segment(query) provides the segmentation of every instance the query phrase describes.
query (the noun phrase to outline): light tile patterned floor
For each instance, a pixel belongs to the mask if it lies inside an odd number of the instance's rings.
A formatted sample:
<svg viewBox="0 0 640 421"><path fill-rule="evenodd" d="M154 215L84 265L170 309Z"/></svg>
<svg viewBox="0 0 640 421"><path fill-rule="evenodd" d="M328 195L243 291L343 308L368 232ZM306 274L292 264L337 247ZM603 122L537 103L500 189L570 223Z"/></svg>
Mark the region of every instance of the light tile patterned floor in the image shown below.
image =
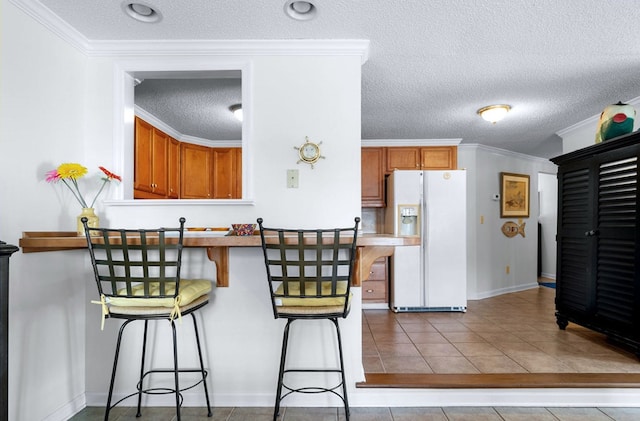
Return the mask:
<svg viewBox="0 0 640 421"><path fill-rule="evenodd" d="M550 408L528 407L443 407L409 408L405 407L361 408L351 408L350 421L505 421L640 421L640 408ZM273 408L214 408L213 417L207 418L205 408L183 408L180 419L187 421L271 421L273 416ZM343 410L334 408L288 408L284 407L279 418L280 421L340 421L345 419ZM146 421L172 421L176 419L174 408L159 408L144 408L141 418L135 418L135 408L116 408L109 419L113 421L139 420ZM104 418L103 408L90 407L85 409L71 419L73 421L98 421Z"/></svg>
<svg viewBox="0 0 640 421"><path fill-rule="evenodd" d="M366 373L451 373L460 374L483 373L539 373L543 372L572 373L640 373L640 363L633 353L609 343L604 335L570 323L566 330L560 330L555 321L554 288L541 287L520 292L507 294L483 300L469 301L467 313L454 312L396 313L386 310L363 310L363 362Z"/></svg>
<svg viewBox="0 0 640 421"><path fill-rule="evenodd" d="M555 322L553 301L555 293L553 289L541 288L470 302L467 313L405 313L397 314L383 310L365 310L363 320L363 342L365 370L370 372L473 373L522 372L640 372L640 363L632 353L608 344L604 336L572 324L564 331L559 330ZM368 408L352 407L350 420L355 421L559 421L640 421L640 408L441 407L414 407ZM215 407L212 418L207 418L205 408L183 408L182 421L272 421L273 408L237 408ZM283 407L279 421L339 421L345 419L343 408L307 408ZM115 421L136 420L175 420L175 408L144 408L142 418L135 418L135 408L122 407L115 408L110 419ZM72 421L98 421L104 418L104 408L88 407L73 417Z"/></svg>

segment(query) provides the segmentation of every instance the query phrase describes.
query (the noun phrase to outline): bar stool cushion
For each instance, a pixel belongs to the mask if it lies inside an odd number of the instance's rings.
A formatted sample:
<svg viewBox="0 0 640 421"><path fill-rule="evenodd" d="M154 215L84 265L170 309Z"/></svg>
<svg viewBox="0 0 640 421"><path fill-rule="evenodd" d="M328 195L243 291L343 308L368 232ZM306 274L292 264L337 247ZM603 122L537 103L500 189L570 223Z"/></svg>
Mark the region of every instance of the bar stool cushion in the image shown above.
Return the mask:
<svg viewBox="0 0 640 421"><path fill-rule="evenodd" d="M322 284L320 294L317 294L316 287L316 282L308 282L305 287L305 291L302 297L300 297L300 282L289 282L288 290L285 294L284 283L279 285L274 293L275 301L277 307L284 306L316 307L331 306L344 306L347 287L347 281L338 282L336 286L336 292L332 294L332 283L328 281ZM313 297L316 295L320 295L320 297Z"/></svg>
<svg viewBox="0 0 640 421"><path fill-rule="evenodd" d="M189 304L198 298L210 292L212 288L211 281L202 279L182 279L180 282L180 288L179 295L174 299L173 297L159 298L148 298L142 297L144 294L144 284L139 284L132 287L132 295L140 296L142 298L120 297L112 296L108 298L107 303L112 306L125 307L174 307L177 302L181 306ZM149 283L149 296L160 295L159 282ZM166 283L165 290L165 295L174 295L175 282ZM126 289L118 290L118 295L126 295Z"/></svg>

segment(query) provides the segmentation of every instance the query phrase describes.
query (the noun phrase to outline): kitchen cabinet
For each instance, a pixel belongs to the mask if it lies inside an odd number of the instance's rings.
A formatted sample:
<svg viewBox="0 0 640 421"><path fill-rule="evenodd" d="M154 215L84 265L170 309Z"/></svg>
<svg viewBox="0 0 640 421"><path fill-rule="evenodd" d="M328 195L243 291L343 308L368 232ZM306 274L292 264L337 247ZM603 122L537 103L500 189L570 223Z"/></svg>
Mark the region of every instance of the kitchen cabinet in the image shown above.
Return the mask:
<svg viewBox="0 0 640 421"><path fill-rule="evenodd" d="M180 188L181 198L186 199L203 199L212 198L212 178L213 174L211 169L212 161L212 148L184 142L180 144Z"/></svg>
<svg viewBox="0 0 640 421"><path fill-rule="evenodd" d="M385 185L384 180L385 176L384 171L386 153L385 148L381 147L364 147L361 152L361 187L362 207L385 207Z"/></svg>
<svg viewBox="0 0 640 421"><path fill-rule="evenodd" d="M168 190L167 197L173 199L178 199L180 196L180 142L173 138L169 138L168 149Z"/></svg>
<svg viewBox="0 0 640 421"><path fill-rule="evenodd" d="M420 148L420 155L421 169L432 170L445 170L450 169L452 170L457 169L457 147L446 146L438 147L424 147Z"/></svg>
<svg viewBox="0 0 640 421"><path fill-rule="evenodd" d="M640 356L640 246L639 179L640 133L633 133L551 159L558 166L557 278L556 283L556 319L559 327L564 330L568 323L572 322L605 334L612 340L632 347Z"/></svg>
<svg viewBox="0 0 640 421"><path fill-rule="evenodd" d="M186 199L237 199L242 197L242 189L241 148L214 148L181 142L180 149L180 186L181 198Z"/></svg>
<svg viewBox="0 0 640 421"><path fill-rule="evenodd" d="M371 267L369 278L362 283L362 298L364 303L388 303L388 272L387 257L381 257L374 261Z"/></svg>
<svg viewBox="0 0 640 421"><path fill-rule="evenodd" d="M427 146L423 147L387 147L386 166L386 173L392 173L395 169L404 170L434 170L457 169L457 146Z"/></svg>
<svg viewBox="0 0 640 421"><path fill-rule="evenodd" d="M241 148L212 148L212 167L213 171L212 186L212 198L217 199L236 199L241 198L242 194L241 189L242 183L241 152Z"/></svg>
<svg viewBox="0 0 640 421"><path fill-rule="evenodd" d="M151 125L142 119L136 117L134 129L134 198L166 198L168 190L168 150L169 136Z"/></svg>

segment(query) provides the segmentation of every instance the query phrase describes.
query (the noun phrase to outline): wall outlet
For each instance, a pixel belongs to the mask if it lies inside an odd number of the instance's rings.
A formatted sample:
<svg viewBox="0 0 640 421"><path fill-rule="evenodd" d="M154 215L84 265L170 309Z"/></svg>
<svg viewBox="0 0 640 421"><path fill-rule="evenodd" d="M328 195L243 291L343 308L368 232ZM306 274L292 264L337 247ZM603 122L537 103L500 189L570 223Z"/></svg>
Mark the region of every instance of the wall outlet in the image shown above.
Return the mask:
<svg viewBox="0 0 640 421"><path fill-rule="evenodd" d="M506 267L506 274L509 274L510 272L510 267L508 264Z"/></svg>
<svg viewBox="0 0 640 421"><path fill-rule="evenodd" d="M287 172L287 188L298 188L299 184L299 170L295 169L288 169Z"/></svg>

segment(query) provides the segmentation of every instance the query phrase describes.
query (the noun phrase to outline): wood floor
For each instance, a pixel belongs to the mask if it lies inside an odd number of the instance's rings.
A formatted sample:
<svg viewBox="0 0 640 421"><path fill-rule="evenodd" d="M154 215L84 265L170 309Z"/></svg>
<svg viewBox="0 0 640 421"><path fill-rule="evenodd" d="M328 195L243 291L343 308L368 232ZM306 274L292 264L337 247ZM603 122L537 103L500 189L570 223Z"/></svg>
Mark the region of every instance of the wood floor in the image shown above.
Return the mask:
<svg viewBox="0 0 640 421"><path fill-rule="evenodd" d="M460 388L577 387L640 387L640 362L633 353L608 342L605 336L571 323L566 330L560 330L555 322L554 309L555 290L546 286L478 301L469 301L467 313L395 313L385 310L363 310L363 360L367 382L358 383L359 388Z"/></svg>

